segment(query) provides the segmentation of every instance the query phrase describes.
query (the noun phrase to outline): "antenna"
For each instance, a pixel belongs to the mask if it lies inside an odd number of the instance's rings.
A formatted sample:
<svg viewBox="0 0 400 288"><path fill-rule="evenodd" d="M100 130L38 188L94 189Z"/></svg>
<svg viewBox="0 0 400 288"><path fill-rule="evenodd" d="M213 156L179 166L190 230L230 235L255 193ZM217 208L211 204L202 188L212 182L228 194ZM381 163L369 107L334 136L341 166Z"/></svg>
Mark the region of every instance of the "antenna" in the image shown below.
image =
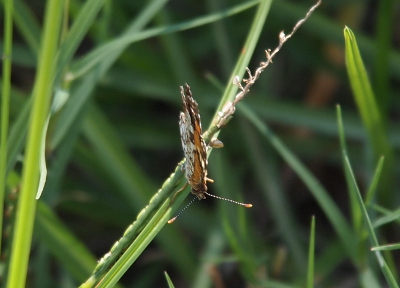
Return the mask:
<svg viewBox="0 0 400 288"><path fill-rule="evenodd" d="M236 201L229 199L214 195L207 192L202 192L207 195L218 199L227 201L243 206L247 208L251 208L252 206L252 204L247 204Z"/></svg>
<svg viewBox="0 0 400 288"><path fill-rule="evenodd" d="M204 191L203 193L211 197L217 198L218 199L223 200L237 204L243 206L247 208L250 208L254 205L250 204L247 204L236 201L218 196L214 195ZM198 199L196 195L178 214L167 222L169 224L173 223L193 202L197 199Z"/></svg>
<svg viewBox="0 0 400 288"><path fill-rule="evenodd" d="M180 212L174 217L166 222L169 224L173 223L190 205L197 199L197 196L195 196Z"/></svg>

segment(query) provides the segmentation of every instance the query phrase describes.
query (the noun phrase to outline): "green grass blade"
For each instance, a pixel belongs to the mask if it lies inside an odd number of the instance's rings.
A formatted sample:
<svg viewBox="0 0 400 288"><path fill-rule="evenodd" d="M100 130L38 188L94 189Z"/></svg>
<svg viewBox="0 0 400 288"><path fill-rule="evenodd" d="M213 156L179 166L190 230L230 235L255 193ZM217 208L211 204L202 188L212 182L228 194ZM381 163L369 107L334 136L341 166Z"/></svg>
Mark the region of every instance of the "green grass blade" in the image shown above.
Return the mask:
<svg viewBox="0 0 400 288"><path fill-rule="evenodd" d="M368 235L371 242L373 246L379 246L379 244L372 225L368 214L362 198L361 194L359 190L347 155L343 155L346 164L346 168L349 172L352 177L354 186L355 186L358 203L362 212L364 222L368 231ZM380 251L375 251L375 255L382 271L390 287L398 287L393 275L388 266Z"/></svg>
<svg viewBox="0 0 400 288"><path fill-rule="evenodd" d="M304 260L306 257L303 247L296 236L299 232L298 226L300 226L293 212L293 208L289 201L279 180L278 171L279 170L278 166L276 153L264 151L264 149L257 140L258 137L248 122L245 123L243 128L244 138L247 139L248 145L246 145L250 159L252 159L252 167L254 167L256 179L264 193L265 197L265 202L268 203L269 208L269 212L273 218L286 244L287 245L299 271L304 272ZM285 210L285 214L281 212Z"/></svg>
<svg viewBox="0 0 400 288"><path fill-rule="evenodd" d="M230 77L228 79L224 93L215 114L214 113L213 121L210 125L210 128L215 127L217 122L219 118L218 113L227 102L233 100L236 94L238 88L236 85L232 85L232 82L235 76L239 76L240 79L246 72L246 68L254 52L255 47L259 38L266 18L270 9L271 3L270 0L261 2L258 8L251 27L247 38L243 46L241 55L237 61L235 66L231 73ZM206 141L210 141L210 133L214 137L218 136L219 132L214 134L211 130L204 137Z"/></svg>
<svg viewBox="0 0 400 288"><path fill-rule="evenodd" d="M55 59L58 41L59 31L62 17L62 1L49 1L46 10L44 25L44 29L39 60L37 77L34 90L34 99L27 142L26 153L22 175L22 185L17 214L10 264L10 268L7 281L7 287L12 288L25 287L26 278L31 242L36 204L35 197L38 186L40 146L44 123L49 112L50 99L55 65Z"/></svg>
<svg viewBox="0 0 400 288"><path fill-rule="evenodd" d="M15 6L15 22L16 26L21 34L23 36L33 52L37 55L39 53L40 43L40 36L41 30L39 23L35 17L32 12L28 7L26 3L21 0L14 0Z"/></svg>
<svg viewBox="0 0 400 288"><path fill-rule="evenodd" d="M392 222L396 220L399 221L400 219L400 209L398 209L392 212L386 212L385 215L377 219L373 222L373 227L376 228L381 226Z"/></svg>
<svg viewBox="0 0 400 288"><path fill-rule="evenodd" d="M27 122L29 124L29 116L30 110L32 106L32 98L30 98L24 105L19 114L17 119L13 124L11 128L8 141L8 145L9 149L8 148L7 168L7 172L10 172L14 167L20 152L22 151L28 128Z"/></svg>
<svg viewBox="0 0 400 288"><path fill-rule="evenodd" d="M191 287L195 288L210 287L212 280L210 275L209 270L210 265L215 264L215 259L222 254L226 246L226 242L224 237L223 232L219 225L215 224L212 230L211 229L207 239L207 242L205 246L205 250L202 256L200 269L198 269L192 285Z"/></svg>
<svg viewBox="0 0 400 288"><path fill-rule="evenodd" d="M379 154L386 151L386 143L381 141L386 139L379 109L376 102L369 79L359 52L355 36L350 29L346 27L344 31L346 48L346 64L350 82L357 105L364 124L369 134L370 139L374 146L375 153Z"/></svg>
<svg viewBox="0 0 400 288"><path fill-rule="evenodd" d="M65 71L66 66L69 64L76 50L89 29L93 24L97 15L104 4L105 0L90 0L85 2L78 15L64 39L62 44L59 50L59 54L56 74L60 77Z"/></svg>
<svg viewBox="0 0 400 288"><path fill-rule="evenodd" d="M344 169L346 178L347 188L350 192L349 194L350 198L351 211L352 219L353 226L358 235L360 235L360 230L362 226L362 219L361 212L358 205L357 200L355 196L354 186L350 175L347 169ZM337 115L338 131L340 143L341 150L347 154L347 148L346 144L345 133L342 116L342 113L340 105L336 106ZM343 160L343 168L345 165L344 158Z"/></svg>
<svg viewBox="0 0 400 288"><path fill-rule="evenodd" d="M184 41L182 41L180 33L172 33L170 34L162 34L159 38L166 52L166 57L168 60L171 69L170 73L174 73L175 79L181 79L186 83L194 84L196 77L196 72L194 69L192 61L187 56L185 52L185 45ZM170 16L166 9L160 12L157 18L159 26L166 26L170 25Z"/></svg>
<svg viewBox="0 0 400 288"><path fill-rule="evenodd" d="M182 23L171 25L166 27L152 28L140 33L129 33L105 44L97 48L91 52L82 59L72 65L70 75L72 80L73 79L79 78L101 62L102 62L104 58L111 54L132 43L146 39L164 34L177 32L205 25L236 14L242 12L259 3L260 0L255 1L250 1L246 3L237 5L229 9L210 15L208 15Z"/></svg>
<svg viewBox="0 0 400 288"><path fill-rule="evenodd" d="M96 264L96 258L88 252L84 245L79 240L75 238L67 228L56 216L47 205L40 201L39 200L37 210L36 227L39 239L44 244L50 249L52 253L75 278L82 281L91 273Z"/></svg>
<svg viewBox="0 0 400 288"><path fill-rule="evenodd" d="M141 225L134 223L132 227L138 227L136 228L129 228L125 234L130 234L134 235L138 233L137 237L133 236L128 237L124 236L119 242L129 242L129 237L135 237L133 241L115 264L111 266L104 278L101 279L98 287L111 287L124 273L156 235L160 229L164 226L171 215L170 214L179 204L185 198L187 194L181 192L176 198L172 206L165 202L159 207L155 205L156 201L161 204L165 193L172 193L173 190L178 181L182 178L183 174L179 167L177 167L178 171L170 177L177 180L171 180L166 182L170 182L175 186L167 185L151 200L150 205L156 209L154 215L150 214L150 210L148 207L144 210L147 214L140 213L138 220L143 221ZM80 287L90 287L92 284L97 282L98 276L96 276L96 271L104 270L100 264L100 267L96 269L95 274L85 283ZM119 257L114 247L110 252L111 257L114 256ZM265 19L260 19L260 17L256 17L254 21L265 21ZM102 259L101 263L109 261L109 257ZM139 234L138 228L143 227L144 223L145 226ZM254 42L254 32L252 36ZM171 212L166 213L167 210Z"/></svg>
<svg viewBox="0 0 400 288"><path fill-rule="evenodd" d="M140 212L137 219L126 231L123 236L110 251L106 256L101 259L92 277L85 282L81 287L90 287L99 281L99 277L103 277L96 287L100 288L113 287L132 264L139 256L167 222L171 218L171 214L182 201L187 194L181 193L176 197L172 205L170 199L166 198L173 196L173 192L183 175L179 165L174 173L166 180L163 186L150 201L149 205ZM128 248L124 251L121 249L128 243ZM101 275L106 271L106 276ZM113 261L118 258L114 264Z"/></svg>
<svg viewBox="0 0 400 288"><path fill-rule="evenodd" d="M164 272L165 277L167 281L168 285L169 288L175 288L175 286L174 286L172 281L169 276L167 272Z"/></svg>
<svg viewBox="0 0 400 288"><path fill-rule="evenodd" d="M7 163L7 155L8 151L7 140L9 128L10 97L11 89L11 67L12 57L11 59L12 51L13 25L13 0L4 1L5 16L4 19L4 50L2 77L3 86L2 84L1 107L1 120L0 149L0 231L3 231L3 222L4 200L6 187ZM0 254L1 252L1 243L2 241L0 236Z"/></svg>
<svg viewBox="0 0 400 288"><path fill-rule="evenodd" d="M387 161L387 166L385 169L384 177L382 185L386 188L382 191L390 191L392 175L393 171L392 154L386 131L385 122L380 111L375 97L365 68L359 51L355 36L351 30L347 26L344 30L346 63L347 70L354 97L362 120L365 127L366 128L373 151L372 163L382 155L386 157Z"/></svg>
<svg viewBox="0 0 400 288"><path fill-rule="evenodd" d="M315 252L315 216L312 217L310 236L309 247L308 263L307 276L307 288L311 288L314 287L314 272Z"/></svg>
<svg viewBox="0 0 400 288"><path fill-rule="evenodd" d="M353 238L353 234L345 218L326 190L314 176L284 144L263 122L260 118L256 115L243 103L239 106L240 112L244 114L249 120L272 145L299 176L313 195L327 216L346 249L351 259L356 263L355 243Z"/></svg>
<svg viewBox="0 0 400 288"><path fill-rule="evenodd" d="M250 282L254 281L254 276L251 272L256 270L258 264L254 260L257 256L253 253L257 244L251 236L255 234L252 223L246 217L252 209L224 201L218 201L220 215L221 215L223 231L224 231L228 242L241 268L242 273L246 279ZM231 199L247 202L242 199L245 197L240 197L240 177L231 177L234 175L239 175L238 171L234 167L227 154L222 149L213 159L210 169L212 175L219 179L214 185L220 196Z"/></svg>
<svg viewBox="0 0 400 288"><path fill-rule="evenodd" d="M400 248L400 244L390 244L388 245L377 246L372 248L371 247L371 251L384 251L399 250Z"/></svg>
<svg viewBox="0 0 400 288"><path fill-rule="evenodd" d="M77 88L75 88L71 94L71 98L69 102L66 106L57 124L57 127L51 141L51 147L57 147L60 142L66 134L74 120L88 100L98 81L115 62L127 46L122 46L119 50L115 50L114 53L107 55L107 57L103 58L97 70L90 73L84 78ZM155 0L148 5L139 15L127 29L123 35L128 35L131 33L136 33L142 29L163 6L165 4L165 0Z"/></svg>
<svg viewBox="0 0 400 288"><path fill-rule="evenodd" d="M377 166L373 175L374 175L370 186L366 195L365 204L367 207L371 204L375 194L376 194L377 188L379 181L381 173L382 173L384 161L385 158L384 157L380 157Z"/></svg>
<svg viewBox="0 0 400 288"><path fill-rule="evenodd" d="M119 184L121 192L125 193L124 198L131 203L132 207L139 209L145 205L147 196L157 189L151 185L151 181L148 176L144 174L139 165L132 161L125 160L131 158L127 152L128 150L120 140L114 130L106 120L99 109L92 105L86 118L83 125L83 132L86 139L91 143L92 149L104 167L108 167L111 177Z"/></svg>

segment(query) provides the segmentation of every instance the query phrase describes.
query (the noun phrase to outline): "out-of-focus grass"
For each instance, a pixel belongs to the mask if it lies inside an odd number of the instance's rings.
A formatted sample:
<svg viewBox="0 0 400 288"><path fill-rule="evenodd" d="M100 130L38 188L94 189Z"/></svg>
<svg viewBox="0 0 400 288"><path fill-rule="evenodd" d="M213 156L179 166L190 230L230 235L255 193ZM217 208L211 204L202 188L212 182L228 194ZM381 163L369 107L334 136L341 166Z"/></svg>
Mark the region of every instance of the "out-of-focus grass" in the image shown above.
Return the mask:
<svg viewBox="0 0 400 288"><path fill-rule="evenodd" d="M269 5L268 1L209 1L207 5L192 2L140 1L69 1L68 11L70 26L64 28L52 82L53 93L61 89L70 95L63 109L51 118L47 139L48 179L36 213L36 223L30 257L31 272L26 287L64 287L77 286L88 278L96 265L94 259L100 259L123 234L141 211L138 221L129 230L136 242L111 256L123 259L109 273L116 276L110 283L123 276L119 285L129 287L152 287L166 285L163 271L167 272L170 287L213 287L222 283L227 287L298 287L314 281L314 287L337 287L351 280L358 287L397 286L396 251L371 252L370 247L398 241L396 214L399 172L394 165L400 145L397 114L399 90L392 82L399 79L400 55L391 45L390 22L382 11L395 10L394 0L381 5L378 15L366 2L326 1L287 43L263 74L219 137L226 146L222 149L214 149L209 160L209 176L216 181L208 186L210 193L253 204L252 210L211 199L196 202L172 224L160 229L170 215L159 212L172 213L165 189L181 188L183 172L179 170L155 197L157 191L177 166L183 155L179 138L178 117L181 108L179 86L188 82L199 105L204 129L210 123L223 96L222 89L232 89L230 77L245 71L232 72L241 54L259 5ZM14 4L15 33L12 55L10 129L7 154L8 192L15 188L26 165L24 150L32 101L34 73L41 63L35 59L45 50L40 43L45 6L16 0ZM362 108L357 111L344 63L344 23L354 31L362 60L370 76L372 93L384 102L368 103L381 117L380 127ZM276 47L280 30L289 31L313 3L309 1L275 1L268 13L249 65L252 72L265 57L263 50ZM363 30L363 20L376 17L376 35ZM316 219L314 228L315 254L310 243L310 219L314 214ZM180 210L180 201L186 201L186 191L178 196L171 208ZM4 252L8 252L13 242L10 236L3 236ZM378 257L384 256L386 265L379 271L373 253ZM355 8L366 14L347 18L346 12ZM13 222L6 217L4 231L13 231ZM14 202L5 197L5 212L10 211ZM339 126L334 105L338 102L341 106ZM9 258L4 257L6 271Z"/></svg>

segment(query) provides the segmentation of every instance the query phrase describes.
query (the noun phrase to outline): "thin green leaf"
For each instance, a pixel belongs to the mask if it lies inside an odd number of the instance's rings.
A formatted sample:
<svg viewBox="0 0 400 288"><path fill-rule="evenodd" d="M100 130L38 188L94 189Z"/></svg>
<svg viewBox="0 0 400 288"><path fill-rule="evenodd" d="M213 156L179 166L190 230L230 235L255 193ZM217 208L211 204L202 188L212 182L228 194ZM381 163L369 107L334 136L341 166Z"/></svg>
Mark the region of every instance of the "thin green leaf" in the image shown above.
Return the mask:
<svg viewBox="0 0 400 288"><path fill-rule="evenodd" d="M374 198L375 193L376 195L377 187L379 182L380 176L382 172L384 161L385 158L383 156L379 158L379 160L377 166L373 175L373 178L371 182L370 186L366 195L365 204L367 206L369 206Z"/></svg>
<svg viewBox="0 0 400 288"><path fill-rule="evenodd" d="M61 76L65 71L66 66L69 64L76 50L89 29L93 24L97 15L104 4L105 0L87 0L84 4L80 11L78 16L73 23L71 28L63 41L58 53L57 74L57 78ZM61 79L57 80L60 81Z"/></svg>
<svg viewBox="0 0 400 288"><path fill-rule="evenodd" d="M107 57L103 58L96 70L88 74L83 80L78 87L71 91L71 97L57 123L57 127L51 141L50 147L57 147L67 133L78 114L83 109L96 85L99 80L118 58L127 46L123 46L118 50L113 51L114 53L107 55ZM150 2L132 23L128 27L123 35L123 37L132 33L135 34L151 21L154 16L165 4L166 0L155 0Z"/></svg>
<svg viewBox="0 0 400 288"><path fill-rule="evenodd" d="M349 172L345 167L346 164L344 159L342 157L342 161L345 173L347 188L349 190L349 194L351 207L352 222L355 229L357 235L361 235L362 223L362 217L356 197L355 188ZM340 143L341 150L347 155L347 151L345 135L345 131L343 123L342 114L340 105L336 105L337 117L337 121Z"/></svg>
<svg viewBox="0 0 400 288"><path fill-rule="evenodd" d="M145 248L152 239L165 224L168 219L169 219L171 211L174 211L179 203L185 198L186 194L180 193L175 199L173 204L170 208L168 203L164 202L155 212L154 217L152 214L148 214L152 210L145 208L146 216L142 213L139 215L138 220L134 224L140 219L145 226L132 243L113 266L108 271L104 278L101 279L98 287L110 287L119 280L119 279ZM175 178L179 176L182 178L183 174L179 167L167 182L170 182L174 184L164 185L163 187L152 200L149 204L155 209L158 207L153 203L162 203L165 199L165 195L171 195L175 186L170 185L176 185L181 178ZM131 238L132 238L140 231L137 229L144 226L136 224L137 228L129 228L129 233L133 235L125 238L123 236L119 242L123 241L128 242L132 240L125 240ZM92 278L96 278L99 276L94 276L80 287L85 287L91 283L98 282ZM265 21L265 19L261 19L260 15L256 15L255 22ZM264 1L264 5L260 4L265 14L268 9ZM110 256L118 256L118 253L115 253L115 247L110 252ZM255 34L251 32L251 37L254 41ZM109 260L107 256L107 259L102 259L101 263ZM106 270L100 267L96 269L95 274L99 269ZM135 230L135 233L131 232L130 230ZM259 31L260 32L260 27L257 27ZM166 213L168 209L169 213Z"/></svg>
<svg viewBox="0 0 400 288"><path fill-rule="evenodd" d="M307 287L310 288L314 287L314 272L315 252L315 216L312 217L310 236L309 245L308 268L307 271Z"/></svg>
<svg viewBox="0 0 400 288"><path fill-rule="evenodd" d="M52 88L58 38L62 16L62 1L49 1L46 10L44 25L44 29L39 60L37 77L34 91L34 102L32 107L32 111L26 151L26 159L24 163L22 175L22 185L18 209L11 255L10 266L7 282L7 287L12 288L20 288L25 287L27 270L31 244L36 203L34 199L37 191L39 172L40 145L44 124L49 111L50 99Z"/></svg>
<svg viewBox="0 0 400 288"><path fill-rule="evenodd" d="M255 20L252 24L250 31L242 49L243 52L240 56L237 62L228 79L224 93L215 114L214 113L213 121L210 125L210 128L215 127L217 122L219 118L218 114L222 109L225 104L229 101L233 100L236 94L238 88L236 85L232 85L232 82L235 76L239 76L240 80L242 75L244 75L249 62L253 54L255 47L260 36L261 31L263 27L264 22L269 11L272 1L263 1L260 5L255 16ZM204 138L207 141L209 141L208 136L209 137L207 132ZM213 137L217 137L219 133L218 131L217 133L213 134L212 133Z"/></svg>
<svg viewBox="0 0 400 288"><path fill-rule="evenodd" d="M4 200L6 188L7 162L7 155L8 151L7 140L9 128L10 101L11 87L11 64L13 29L13 0L4 1L5 14L4 21L4 35L5 41L4 46L2 78L3 86L2 84L1 109L1 120L0 149L0 231L3 231ZM0 254L2 241L0 236Z"/></svg>
<svg viewBox="0 0 400 288"><path fill-rule="evenodd" d="M324 211L342 242L354 263L357 263L354 238L345 218L326 190L314 176L286 146L264 123L260 118L256 115L242 102L238 109L248 118L259 131L271 144L279 153L298 175L306 185Z"/></svg>
<svg viewBox="0 0 400 288"><path fill-rule="evenodd" d="M368 134L373 150L373 161L382 155L386 157L387 162L383 186L388 186L382 191L390 191L390 180L393 172L392 153L388 139L384 122L375 97L365 68L358 48L355 36L351 30L347 26L344 30L346 63L347 70L354 97L361 117Z"/></svg>
<svg viewBox="0 0 400 288"><path fill-rule="evenodd" d="M398 209L392 212L387 212L385 216L379 218L374 221L373 226L375 228L377 228L381 226L392 222L397 220L398 222L400 219L400 209Z"/></svg>
<svg viewBox="0 0 400 288"><path fill-rule="evenodd" d="M180 31L186 30L205 25L236 14L242 12L259 3L260 0L255 1L250 1L246 3L238 5L224 11L190 20L186 22L163 27L149 29L139 33L128 33L95 49L87 55L81 60L78 61L72 66L70 74L70 79L75 79L84 75L91 69L101 62L109 55L121 50L121 48L124 48L133 43L139 41L164 34L172 33Z"/></svg>
<svg viewBox="0 0 400 288"><path fill-rule="evenodd" d="M388 244L390 245L385 245L373 247L372 246L371 251L384 251L389 250L389 251L393 250L397 250L400 249L400 244Z"/></svg>
<svg viewBox="0 0 400 288"><path fill-rule="evenodd" d="M379 244L372 225L368 214L362 198L361 194L359 190L348 158L345 154L344 156L346 167L353 179L353 183L356 189L356 194L358 203L362 212L364 222L368 231L368 235L371 242L373 246L379 246ZM393 275L388 266L380 251L375 251L375 255L385 277L390 287L398 287Z"/></svg>
<svg viewBox="0 0 400 288"><path fill-rule="evenodd" d="M257 182L262 190L271 215L279 230L293 257L299 271L304 272L304 261L306 255L302 245L296 236L299 232L299 224L293 212L293 207L290 203L279 179L279 166L275 152L267 152L265 148L257 140L258 137L248 122L242 125L242 130L244 134L244 138L248 140L246 147L251 160Z"/></svg>
<svg viewBox="0 0 400 288"><path fill-rule="evenodd" d="M56 257L76 279L83 281L92 271L96 264L96 259L85 247L79 240L74 237L68 229L56 216L47 205L40 201L39 200L36 221L36 227L40 241L45 244Z"/></svg>
<svg viewBox="0 0 400 288"><path fill-rule="evenodd" d="M346 64L350 82L357 105L364 124L369 134L370 139L374 146L375 152L376 154L385 153L388 146L384 139L386 139L379 109L376 102L362 59L356 41L355 36L350 29L346 27L344 31L346 48Z"/></svg>
<svg viewBox="0 0 400 288"><path fill-rule="evenodd" d="M15 6L15 20L16 26L23 37L30 47L33 52L34 50L35 54L39 54L40 44L40 35L41 31L40 25L38 21L35 16L24 1L20 0L14 0Z"/></svg>
<svg viewBox="0 0 400 288"><path fill-rule="evenodd" d="M173 283L168 274L165 270L164 273L164 274L166 278L168 285L169 288L175 288L175 285L174 287Z"/></svg>

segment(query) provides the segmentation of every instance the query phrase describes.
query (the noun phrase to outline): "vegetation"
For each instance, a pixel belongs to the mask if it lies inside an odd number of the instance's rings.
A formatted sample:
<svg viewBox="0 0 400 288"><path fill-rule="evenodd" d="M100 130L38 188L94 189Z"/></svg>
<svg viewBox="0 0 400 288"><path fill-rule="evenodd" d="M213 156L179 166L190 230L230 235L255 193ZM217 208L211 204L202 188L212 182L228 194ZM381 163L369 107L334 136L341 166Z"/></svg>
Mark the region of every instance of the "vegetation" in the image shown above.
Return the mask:
<svg viewBox="0 0 400 288"><path fill-rule="evenodd" d="M1 286L10 288L33 287L398 287L399 210L397 154L400 146L397 114L400 55L393 46L395 15L400 6L393 0L379 1L372 9L368 1L341 1L325 0L284 44L269 65L263 66L282 41L282 29L286 37L316 2L310 1L208 1L199 4L193 1L111 1L97 0L41 1L3 0L3 9L0 159L0 198L4 203L1 244ZM179 87L188 82L199 107L206 141L215 136L224 143L224 149L211 149L208 174L215 182L208 185L211 194L254 205L251 209L209 197L193 203L173 224L167 224L193 197L189 189L176 193L185 183L178 119L182 106ZM247 93L221 128L216 123L242 86ZM248 92L242 79L252 79L261 64L264 70Z"/></svg>

